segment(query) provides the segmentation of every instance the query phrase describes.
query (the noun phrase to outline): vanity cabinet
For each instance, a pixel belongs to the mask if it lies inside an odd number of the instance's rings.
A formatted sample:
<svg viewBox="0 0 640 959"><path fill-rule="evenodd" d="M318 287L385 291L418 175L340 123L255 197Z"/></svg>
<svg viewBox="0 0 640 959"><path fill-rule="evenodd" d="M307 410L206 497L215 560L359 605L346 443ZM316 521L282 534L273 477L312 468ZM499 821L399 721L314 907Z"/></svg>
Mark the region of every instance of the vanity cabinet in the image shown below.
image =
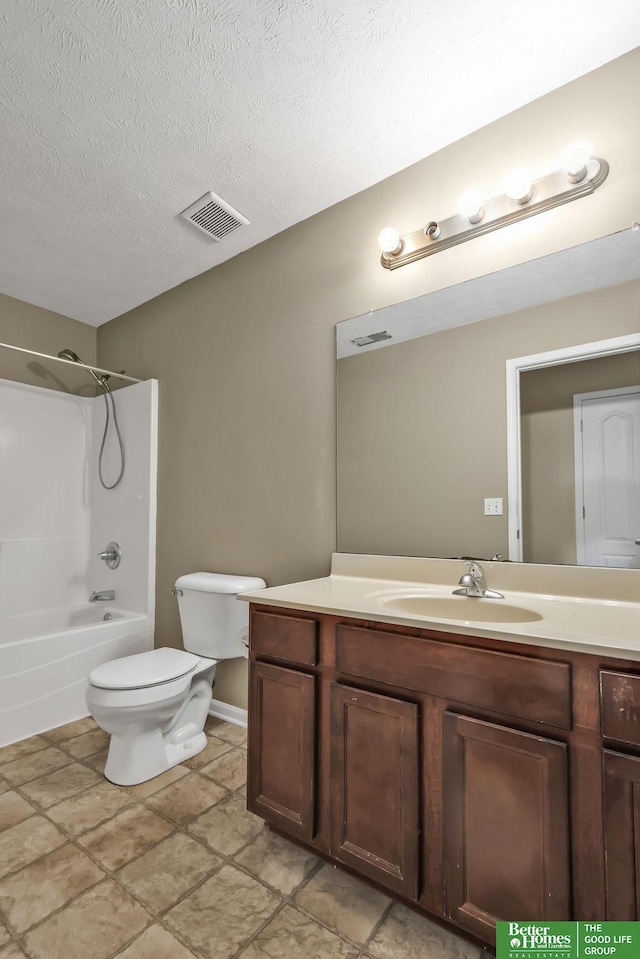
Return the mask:
<svg viewBox="0 0 640 959"><path fill-rule="evenodd" d="M640 706L640 672L637 665L589 654L414 627L378 623L251 604L248 808L334 862L341 863L406 901L492 944L497 921L640 919L640 829L640 722L634 709Z"/></svg>

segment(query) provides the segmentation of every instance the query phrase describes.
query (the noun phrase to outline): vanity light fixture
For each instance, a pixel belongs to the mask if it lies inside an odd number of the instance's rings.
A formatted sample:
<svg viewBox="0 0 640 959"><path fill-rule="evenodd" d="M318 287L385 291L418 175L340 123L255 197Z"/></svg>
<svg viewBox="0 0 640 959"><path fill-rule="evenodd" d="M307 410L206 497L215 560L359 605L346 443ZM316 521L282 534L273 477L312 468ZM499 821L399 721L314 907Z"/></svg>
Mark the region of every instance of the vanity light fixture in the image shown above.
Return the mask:
<svg viewBox="0 0 640 959"><path fill-rule="evenodd" d="M477 191L468 191L460 197L457 214L439 222L431 221L415 232L401 236L394 227L385 227L378 236L382 266L391 270L523 219L546 211L592 193L603 183L609 172L608 161L592 156L592 146L587 141L580 141L568 147L563 153L560 168L537 179L525 168L514 170L507 179L504 194L485 201Z"/></svg>

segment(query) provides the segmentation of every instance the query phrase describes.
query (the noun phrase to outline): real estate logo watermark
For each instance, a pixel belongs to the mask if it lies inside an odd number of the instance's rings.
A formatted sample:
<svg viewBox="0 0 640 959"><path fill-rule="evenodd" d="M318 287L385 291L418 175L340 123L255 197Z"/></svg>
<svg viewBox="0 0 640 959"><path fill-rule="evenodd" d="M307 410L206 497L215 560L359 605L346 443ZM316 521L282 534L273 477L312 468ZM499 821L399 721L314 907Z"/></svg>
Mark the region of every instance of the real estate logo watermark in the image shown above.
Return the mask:
<svg viewBox="0 0 640 959"><path fill-rule="evenodd" d="M603 959L640 959L640 922L498 922L496 928L496 959Z"/></svg>

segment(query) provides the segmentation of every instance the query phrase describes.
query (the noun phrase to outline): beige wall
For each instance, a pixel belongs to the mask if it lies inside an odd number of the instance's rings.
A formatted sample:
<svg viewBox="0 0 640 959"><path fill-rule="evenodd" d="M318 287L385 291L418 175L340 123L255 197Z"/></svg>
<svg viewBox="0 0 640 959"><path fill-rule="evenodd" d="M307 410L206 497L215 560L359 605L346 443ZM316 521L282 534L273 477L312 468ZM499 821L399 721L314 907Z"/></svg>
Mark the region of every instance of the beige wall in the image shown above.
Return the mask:
<svg viewBox="0 0 640 959"><path fill-rule="evenodd" d="M521 373L521 418L523 529L524 561L552 564L572 564L576 562L576 529L574 427L573 398L575 394L640 385L640 352L635 352ZM607 301L613 315L617 316L624 307L620 295L623 291L618 287Z"/></svg>
<svg viewBox="0 0 640 959"><path fill-rule="evenodd" d="M490 558L496 551L508 556L505 363L507 359L635 332L640 328L640 280L438 333L338 361L338 547L341 551L450 557L468 555ZM483 515L484 497L503 497L504 516Z"/></svg>
<svg viewBox="0 0 640 959"><path fill-rule="evenodd" d="M640 80L640 51L636 51L498 121L431 157L304 222L98 329L98 352L100 364L124 363L134 376L157 376L160 383L160 449L157 595L157 642L178 645L180 633L171 585L178 574L200 568L262 575L270 585L326 574L335 542L335 377L334 326L340 320L628 227L634 210L640 210L640 186L636 158L640 150L640 131L632 91ZM382 226L392 222L404 234L431 218L442 219L455 212L458 194L473 185L489 196L500 193L505 175L516 165L550 168L567 142L587 136L612 165L608 181L592 196L391 273L380 268L376 237ZM237 662L221 667L215 696L242 706L246 700L245 665Z"/></svg>
<svg viewBox="0 0 640 959"><path fill-rule="evenodd" d="M0 342L55 356L62 349L69 348L75 351L88 363L96 363L97 332L94 327L2 294L0 294ZM54 389L67 389L69 381L63 364L54 364L21 355L5 349L0 349L0 377Z"/></svg>

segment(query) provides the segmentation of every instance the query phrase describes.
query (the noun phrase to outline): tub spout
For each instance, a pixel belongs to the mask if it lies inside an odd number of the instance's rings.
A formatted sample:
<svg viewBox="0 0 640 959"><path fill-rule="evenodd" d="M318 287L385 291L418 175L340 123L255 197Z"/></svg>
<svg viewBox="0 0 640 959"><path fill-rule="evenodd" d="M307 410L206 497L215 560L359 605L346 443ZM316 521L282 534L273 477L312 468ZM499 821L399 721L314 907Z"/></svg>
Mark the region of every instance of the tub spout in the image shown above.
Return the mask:
<svg viewBox="0 0 640 959"><path fill-rule="evenodd" d="M95 591L91 593L89 598L89 602L106 601L115 601L115 589L109 589L107 590Z"/></svg>

